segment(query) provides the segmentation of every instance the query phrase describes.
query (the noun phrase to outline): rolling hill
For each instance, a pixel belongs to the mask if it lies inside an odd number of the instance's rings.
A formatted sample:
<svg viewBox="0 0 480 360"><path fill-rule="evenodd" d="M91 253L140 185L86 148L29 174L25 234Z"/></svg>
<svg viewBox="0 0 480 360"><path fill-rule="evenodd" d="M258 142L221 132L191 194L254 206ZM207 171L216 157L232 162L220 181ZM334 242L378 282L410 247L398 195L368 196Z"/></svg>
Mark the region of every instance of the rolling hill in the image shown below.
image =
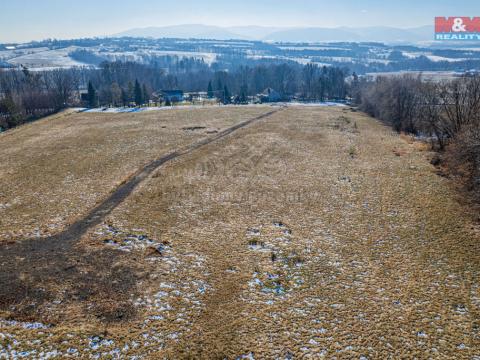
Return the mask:
<svg viewBox="0 0 480 360"><path fill-rule="evenodd" d="M221 27L196 24L172 26L137 28L128 30L114 35L121 36L157 38L216 39L221 40L236 39L287 42L314 42L337 41L376 41L390 43L415 43L433 40L433 29L431 25L405 29L383 26L358 28L348 27L326 28L319 27L297 28L277 28L257 26Z"/></svg>

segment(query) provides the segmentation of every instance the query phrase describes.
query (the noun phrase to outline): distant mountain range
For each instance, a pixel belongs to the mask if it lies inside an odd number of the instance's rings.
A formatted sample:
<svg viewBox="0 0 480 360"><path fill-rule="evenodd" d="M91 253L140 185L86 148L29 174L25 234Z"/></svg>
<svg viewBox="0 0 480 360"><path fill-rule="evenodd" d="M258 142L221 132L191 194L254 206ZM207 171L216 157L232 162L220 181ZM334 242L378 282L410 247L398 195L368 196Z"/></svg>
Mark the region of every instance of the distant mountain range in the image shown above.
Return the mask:
<svg viewBox="0 0 480 360"><path fill-rule="evenodd" d="M327 28L314 27L304 28L280 28L256 26L222 27L197 24L188 24L174 26L137 28L113 35L118 36L160 38L212 39L223 40L254 40L284 42L318 42L339 41L366 42L370 41L390 43L412 43L429 42L433 40L433 26L428 25L419 27L404 29L384 26L380 27L369 27L359 28L349 27Z"/></svg>

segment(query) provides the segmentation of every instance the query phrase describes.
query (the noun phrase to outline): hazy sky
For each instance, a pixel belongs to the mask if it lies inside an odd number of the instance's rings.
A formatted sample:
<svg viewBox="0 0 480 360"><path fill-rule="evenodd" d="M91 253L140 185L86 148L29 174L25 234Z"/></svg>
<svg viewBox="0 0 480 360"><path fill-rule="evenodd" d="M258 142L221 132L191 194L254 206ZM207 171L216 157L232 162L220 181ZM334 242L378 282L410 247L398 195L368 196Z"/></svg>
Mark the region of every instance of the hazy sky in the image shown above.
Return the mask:
<svg viewBox="0 0 480 360"><path fill-rule="evenodd" d="M372 26L385 25L399 27L411 27L432 24L434 16L480 16L480 0L397 0L393 1L381 0L237 0L171 0L167 1L161 0L0 0L0 42L26 41L50 38L70 38L109 35L136 27L161 26L192 23L225 26L248 25L281 26L312 26L325 27L348 26Z"/></svg>

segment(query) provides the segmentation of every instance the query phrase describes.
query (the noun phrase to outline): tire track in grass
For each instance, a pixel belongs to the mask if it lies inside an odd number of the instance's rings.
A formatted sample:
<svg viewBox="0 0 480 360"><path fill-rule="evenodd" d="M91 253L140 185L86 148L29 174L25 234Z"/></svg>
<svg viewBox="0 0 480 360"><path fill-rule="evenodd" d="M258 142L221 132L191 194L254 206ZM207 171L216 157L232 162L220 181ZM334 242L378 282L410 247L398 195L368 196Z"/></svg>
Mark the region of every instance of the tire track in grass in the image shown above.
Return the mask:
<svg viewBox="0 0 480 360"><path fill-rule="evenodd" d="M70 225L62 232L46 238L34 238L0 245L0 310L9 311L14 307L13 313L19 316L34 316L39 306L30 307L28 311L18 304L31 303L40 304L51 301L55 296L48 288L53 284L63 283L70 287L73 294L66 300L87 299L95 299L99 296L112 298L129 294L135 291L137 279L133 269L123 268L121 285L116 284L112 286L112 277L118 277L117 269L112 269L112 264L123 255L108 249L91 254L84 249L74 247L87 231L100 223L135 190L138 185L165 163L190 153L202 147L219 140L253 123L269 117L283 109L277 108L264 114L239 123L212 136L205 138L167 154L149 163L112 191L110 195L83 217ZM87 272L84 266L88 266Z"/></svg>
<svg viewBox="0 0 480 360"><path fill-rule="evenodd" d="M139 184L165 163L190 153L197 149L221 139L236 131L253 123L271 116L282 109L276 109L259 116L242 122L231 127L223 130L213 136L205 138L167 154L151 162L139 170L132 176L116 188L109 196L93 209L84 217L69 225L67 229L60 233L46 238L43 241L49 241L56 240L60 241L65 245L69 245L79 239L91 228L102 222L108 214L109 214L129 196ZM36 242L42 242L41 239L35 239Z"/></svg>

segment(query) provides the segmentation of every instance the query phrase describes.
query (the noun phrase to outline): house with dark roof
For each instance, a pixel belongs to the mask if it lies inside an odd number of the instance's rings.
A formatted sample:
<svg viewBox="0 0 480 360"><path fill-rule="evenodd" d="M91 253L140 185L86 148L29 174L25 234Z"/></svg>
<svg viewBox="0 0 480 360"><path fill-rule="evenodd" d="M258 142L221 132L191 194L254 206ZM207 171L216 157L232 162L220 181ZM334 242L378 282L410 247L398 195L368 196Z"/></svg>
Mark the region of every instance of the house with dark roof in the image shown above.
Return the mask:
<svg viewBox="0 0 480 360"><path fill-rule="evenodd" d="M261 102L277 102L282 100L282 96L278 92L271 88L268 88L264 90L259 96Z"/></svg>
<svg viewBox="0 0 480 360"><path fill-rule="evenodd" d="M180 102L184 100L184 92L181 90L162 90L162 92L161 93L164 101L173 103L178 102Z"/></svg>

